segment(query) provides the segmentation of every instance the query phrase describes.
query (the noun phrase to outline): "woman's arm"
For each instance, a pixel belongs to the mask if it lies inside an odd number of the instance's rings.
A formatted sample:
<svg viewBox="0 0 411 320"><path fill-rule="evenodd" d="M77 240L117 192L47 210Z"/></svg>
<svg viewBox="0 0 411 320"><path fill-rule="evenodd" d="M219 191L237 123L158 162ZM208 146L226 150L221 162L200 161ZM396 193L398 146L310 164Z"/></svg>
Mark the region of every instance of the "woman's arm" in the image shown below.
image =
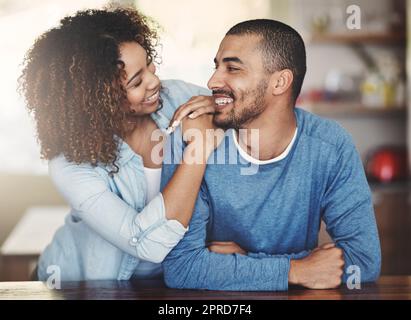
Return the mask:
<svg viewBox="0 0 411 320"><path fill-rule="evenodd" d="M205 170L208 159L210 155L219 144L224 136L224 132L213 127L212 122L212 115L206 114L194 120L187 118L183 120L181 128L182 133L177 130L176 137L182 134L183 140L188 141L188 144L184 151L181 163L177 168L168 184L163 189L163 194L166 210L166 216L170 219L175 219L180 221L186 228L190 221ZM207 134L206 130L217 129L212 132ZM196 155L195 160L192 155ZM211 102L211 99L207 101Z"/></svg>
<svg viewBox="0 0 411 320"><path fill-rule="evenodd" d="M119 197L110 189L108 179L99 173L97 169L88 164L77 164L67 161L62 155L49 161L49 173L58 190L73 209L76 217L107 241L121 250L135 257L155 263L161 262L169 252L181 239L187 230L177 220L168 220L165 215L164 201L161 192L155 197L139 212Z"/></svg>
<svg viewBox="0 0 411 320"><path fill-rule="evenodd" d="M139 212L120 198L110 189L107 177L99 173L97 169L88 164L77 165L68 161L62 156L57 157L49 162L49 168L50 176L60 192L81 219L92 229L105 239L123 251L141 259L153 262L161 262L168 253L181 239L187 230L183 225L188 225L204 172L208 156L214 148L214 141L206 146L202 163L190 163L184 160L162 194L160 193L153 199ZM190 142L184 151L184 159L198 146L195 142ZM199 124L193 121L185 126L185 133L191 126L195 126ZM203 118L201 121L212 121Z"/></svg>

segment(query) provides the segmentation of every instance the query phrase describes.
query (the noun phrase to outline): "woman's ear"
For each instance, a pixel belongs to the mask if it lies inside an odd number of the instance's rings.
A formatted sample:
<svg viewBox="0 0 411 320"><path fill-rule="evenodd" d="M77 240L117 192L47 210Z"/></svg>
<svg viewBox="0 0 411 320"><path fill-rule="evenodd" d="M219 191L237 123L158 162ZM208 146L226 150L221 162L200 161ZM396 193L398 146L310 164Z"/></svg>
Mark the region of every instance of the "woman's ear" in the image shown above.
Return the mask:
<svg viewBox="0 0 411 320"><path fill-rule="evenodd" d="M274 73L271 79L271 91L274 96L281 95L288 91L291 87L293 80L293 75L292 71L288 69L285 69Z"/></svg>

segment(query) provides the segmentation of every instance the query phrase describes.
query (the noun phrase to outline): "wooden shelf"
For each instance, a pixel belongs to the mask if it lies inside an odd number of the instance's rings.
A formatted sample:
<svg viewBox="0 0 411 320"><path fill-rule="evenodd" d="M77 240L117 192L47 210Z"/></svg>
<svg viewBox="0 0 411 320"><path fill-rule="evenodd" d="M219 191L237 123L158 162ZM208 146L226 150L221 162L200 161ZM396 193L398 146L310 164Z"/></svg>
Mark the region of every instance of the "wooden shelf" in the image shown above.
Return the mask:
<svg viewBox="0 0 411 320"><path fill-rule="evenodd" d="M331 102L322 102L320 103L305 104L301 106L304 109L321 116L332 118L339 118L344 117L348 118L355 117L373 117L402 118L406 121L406 107L367 107L357 103Z"/></svg>
<svg viewBox="0 0 411 320"><path fill-rule="evenodd" d="M345 33L337 34L338 33L332 34L333 33L317 34L313 35L311 39L311 43L318 44L324 43L349 44L396 44L405 46L406 40L405 33L368 33L353 31Z"/></svg>

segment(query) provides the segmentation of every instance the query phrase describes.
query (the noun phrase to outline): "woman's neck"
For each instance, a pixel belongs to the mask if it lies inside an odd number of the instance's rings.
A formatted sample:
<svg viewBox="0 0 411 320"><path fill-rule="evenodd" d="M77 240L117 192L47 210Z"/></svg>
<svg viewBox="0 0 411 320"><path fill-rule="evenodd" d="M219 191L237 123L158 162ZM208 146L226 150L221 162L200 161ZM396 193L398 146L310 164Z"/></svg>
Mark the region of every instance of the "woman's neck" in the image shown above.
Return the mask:
<svg viewBox="0 0 411 320"><path fill-rule="evenodd" d="M143 159L144 164L146 167L155 168L161 167L162 155L161 153L161 159L152 159L152 153L153 147L162 142L156 141L152 141L151 137L154 130L158 129L157 125L150 115L147 116L136 118L134 122L134 129L125 137L125 141L135 153L140 155Z"/></svg>

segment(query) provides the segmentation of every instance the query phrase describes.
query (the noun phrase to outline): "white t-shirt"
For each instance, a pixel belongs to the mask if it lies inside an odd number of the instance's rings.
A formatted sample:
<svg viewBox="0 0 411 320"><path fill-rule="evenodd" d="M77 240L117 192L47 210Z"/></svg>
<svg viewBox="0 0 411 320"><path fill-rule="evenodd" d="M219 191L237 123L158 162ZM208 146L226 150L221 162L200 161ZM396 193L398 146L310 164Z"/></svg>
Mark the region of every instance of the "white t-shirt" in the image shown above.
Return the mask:
<svg viewBox="0 0 411 320"><path fill-rule="evenodd" d="M160 191L161 176L162 168L148 168L144 167L144 171L146 180L147 189L146 204L148 204ZM132 277L143 279L157 278L161 276L162 272L162 268L161 263L154 263L146 261L140 261Z"/></svg>
<svg viewBox="0 0 411 320"><path fill-rule="evenodd" d="M160 168L150 168L144 167L144 171L146 179L147 187L147 191L146 204L150 202L160 191L161 175L162 169Z"/></svg>
<svg viewBox="0 0 411 320"><path fill-rule="evenodd" d="M263 160L256 159L251 156L245 151L241 148L237 140L236 131L232 130L234 142L238 150L240 155L246 160L251 163L261 165L272 163L279 161L285 158L289 153L294 143L297 136L298 127L297 129L296 127L294 135L291 141L287 147L281 154L274 158L273 159Z"/></svg>

